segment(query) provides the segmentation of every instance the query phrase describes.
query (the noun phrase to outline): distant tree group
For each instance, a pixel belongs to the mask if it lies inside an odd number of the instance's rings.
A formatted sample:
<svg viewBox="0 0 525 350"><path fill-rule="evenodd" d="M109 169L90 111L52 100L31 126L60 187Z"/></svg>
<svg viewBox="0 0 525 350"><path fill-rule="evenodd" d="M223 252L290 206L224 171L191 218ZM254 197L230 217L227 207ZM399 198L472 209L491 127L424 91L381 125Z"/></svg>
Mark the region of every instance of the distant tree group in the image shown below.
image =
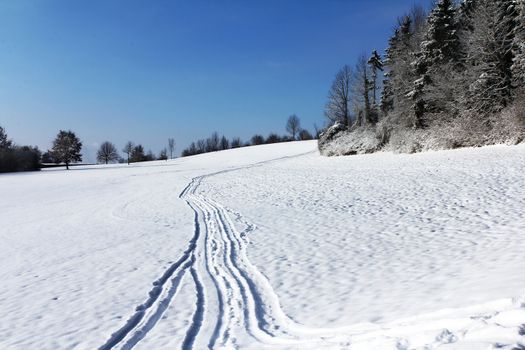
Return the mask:
<svg viewBox="0 0 525 350"><path fill-rule="evenodd" d="M40 169L40 160L41 154L37 147L25 146L16 146L9 138L4 128L0 126L0 173L3 172L30 171Z"/></svg>
<svg viewBox="0 0 525 350"><path fill-rule="evenodd" d="M212 133L210 137L192 142L187 148L182 151L182 156L185 157L199 154L243 147L277 143L282 142L286 142L300 140L311 140L315 138L308 130L302 129L299 117L293 113L287 120L285 128L290 135L291 136L284 136L274 133L270 133L266 138L260 134L253 135L248 142L243 143L239 137L235 137L230 140L224 136L220 136L217 132ZM318 133L316 130L316 137Z"/></svg>
<svg viewBox="0 0 525 350"><path fill-rule="evenodd" d="M443 144L445 148L485 144L516 136L517 141L525 139L525 119L522 108L525 91L525 0L464 0L457 4L452 0L437 0L433 9L427 15L422 7L416 6L399 20L383 58L377 51L373 51L369 58L362 56L353 70L345 65L337 74L329 91L325 114L330 124L337 123L356 135L366 135L358 131L364 129L375 130L378 149L388 144L392 147L412 142L412 150L419 150L424 142ZM383 71L384 79L378 79Z"/></svg>

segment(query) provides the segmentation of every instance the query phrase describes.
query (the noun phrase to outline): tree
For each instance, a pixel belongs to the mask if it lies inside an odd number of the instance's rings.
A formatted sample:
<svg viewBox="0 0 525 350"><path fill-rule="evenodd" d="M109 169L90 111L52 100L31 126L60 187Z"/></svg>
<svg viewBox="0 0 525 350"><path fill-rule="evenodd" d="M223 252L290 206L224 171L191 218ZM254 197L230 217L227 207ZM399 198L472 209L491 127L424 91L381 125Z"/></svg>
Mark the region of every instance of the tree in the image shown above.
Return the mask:
<svg viewBox="0 0 525 350"><path fill-rule="evenodd" d="M414 126L420 128L428 126L429 122L426 114L430 112L448 114L452 114L450 106L455 105L453 91L450 87L450 79L442 79L459 72L461 55L458 25L455 6L452 0L439 0L429 16L427 29L417 58L414 63L418 77L414 82L414 87L410 94L414 102Z"/></svg>
<svg viewBox="0 0 525 350"><path fill-rule="evenodd" d="M206 144L205 151L208 152L214 152L219 150L220 140L219 134L217 132L213 132L211 136L207 139L206 140Z"/></svg>
<svg viewBox="0 0 525 350"><path fill-rule="evenodd" d="M169 138L168 141L168 146L170 154L170 159L173 159L173 154L175 150L175 145L176 147L175 140L173 138Z"/></svg>
<svg viewBox="0 0 525 350"><path fill-rule="evenodd" d="M148 150L148 151L144 158L144 161L152 161L156 160L156 158L154 154L151 150Z"/></svg>
<svg viewBox="0 0 525 350"><path fill-rule="evenodd" d="M219 146L220 150L226 150L230 148L230 143L228 139L224 136L222 136L220 140Z"/></svg>
<svg viewBox="0 0 525 350"><path fill-rule="evenodd" d="M238 148L242 146L242 142L240 138L238 137L234 137L231 141L231 146L232 150L234 148Z"/></svg>
<svg viewBox="0 0 525 350"><path fill-rule="evenodd" d="M517 7L507 0L478 0L472 14L472 30L467 39L467 65L468 69L464 75L466 80L465 89L467 93L465 94L466 110L479 117L487 124L488 117L508 106L512 102L513 76L512 70L514 55L514 40L516 29Z"/></svg>
<svg viewBox="0 0 525 350"><path fill-rule="evenodd" d="M329 92L328 99L325 109L325 115L331 123L340 123L345 126L348 127L350 123L350 110L351 94L350 90L352 77L352 70L348 65L344 65L336 75Z"/></svg>
<svg viewBox="0 0 525 350"><path fill-rule="evenodd" d="M364 55L359 57L354 74L352 82L352 87L354 107L357 117L355 121L356 125L363 126L371 124L375 124L376 120L375 115L372 113L370 101L370 96L371 86L369 78L369 69L366 58Z"/></svg>
<svg viewBox="0 0 525 350"><path fill-rule="evenodd" d="M301 129L299 133L299 140L312 140L313 138L312 134L307 130L305 129Z"/></svg>
<svg viewBox="0 0 525 350"><path fill-rule="evenodd" d="M267 138L265 142L266 144L270 144L282 142L283 141L281 137L275 133L270 133Z"/></svg>
<svg viewBox="0 0 525 350"><path fill-rule="evenodd" d="M257 134L253 136L252 135L251 141L251 145L259 145L264 144L264 137L261 135Z"/></svg>
<svg viewBox="0 0 525 350"><path fill-rule="evenodd" d="M42 154L41 161L42 163L46 163L48 164L52 163L56 163L50 151L48 150Z"/></svg>
<svg viewBox="0 0 525 350"><path fill-rule="evenodd" d="M286 124L286 129L287 131L291 136L294 141L300 129L300 120L298 116L294 114L290 116L289 117Z"/></svg>
<svg viewBox="0 0 525 350"><path fill-rule="evenodd" d="M66 169L69 170L69 165L73 162L78 162L82 161L82 156L80 152L82 148L82 144L79 139L72 131L68 131L60 130L57 136L53 142L53 144L51 152L53 157L57 163L66 163Z"/></svg>
<svg viewBox="0 0 525 350"><path fill-rule="evenodd" d="M372 51L372 55L367 62L370 67L372 74L372 88L371 86L373 97L372 104L375 109L377 105L378 76L378 72L384 70L382 60L380 56L376 50Z"/></svg>
<svg viewBox="0 0 525 350"><path fill-rule="evenodd" d="M130 141L128 142L127 142L122 151L127 155L127 161L128 165L130 163L130 159L133 152L134 147L135 147L133 143Z"/></svg>
<svg viewBox="0 0 525 350"><path fill-rule="evenodd" d="M159 154L158 160L167 160L168 158L167 153L167 149L165 148L161 150Z"/></svg>
<svg viewBox="0 0 525 350"><path fill-rule="evenodd" d="M106 164L109 162L117 161L119 158L119 156L116 148L115 145L108 141L102 143L97 153L97 160L98 162L102 162Z"/></svg>
<svg viewBox="0 0 525 350"><path fill-rule="evenodd" d="M409 14L407 14L398 20L398 25L389 41L384 62L385 76L381 98L381 112L390 118L392 123L404 126L413 125L413 121L411 117L413 114L413 101L409 94L413 89L413 83L418 77L412 64L415 55L419 48L422 41L424 27L424 11L419 7L414 7Z"/></svg>
<svg viewBox="0 0 525 350"><path fill-rule="evenodd" d="M139 145L134 146L132 151L131 154L130 161L133 162L140 162L145 161L146 157L144 149L142 145L138 144Z"/></svg>
<svg viewBox="0 0 525 350"><path fill-rule="evenodd" d="M516 14L517 15L516 25L513 48L514 46L514 56L512 68L513 84L514 88L518 90L518 94L522 94L525 90L525 0L519 0Z"/></svg>
<svg viewBox="0 0 525 350"><path fill-rule="evenodd" d="M11 147L12 145L12 141L8 139L7 133L6 132L4 128L0 126L0 149L7 149Z"/></svg>

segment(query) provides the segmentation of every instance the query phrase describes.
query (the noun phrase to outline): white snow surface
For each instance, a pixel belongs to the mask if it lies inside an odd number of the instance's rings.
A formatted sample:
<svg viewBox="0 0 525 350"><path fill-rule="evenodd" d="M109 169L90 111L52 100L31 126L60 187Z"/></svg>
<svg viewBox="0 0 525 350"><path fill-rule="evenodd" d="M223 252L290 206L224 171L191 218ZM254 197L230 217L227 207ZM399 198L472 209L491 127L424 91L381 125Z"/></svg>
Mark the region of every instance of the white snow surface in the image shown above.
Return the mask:
<svg viewBox="0 0 525 350"><path fill-rule="evenodd" d="M405 155L386 153L334 158L320 157L314 141L250 147L172 160L129 165L85 166L68 171L57 169L33 173L0 175L0 338L0 349L419 349L525 349L525 145L488 147Z"/></svg>

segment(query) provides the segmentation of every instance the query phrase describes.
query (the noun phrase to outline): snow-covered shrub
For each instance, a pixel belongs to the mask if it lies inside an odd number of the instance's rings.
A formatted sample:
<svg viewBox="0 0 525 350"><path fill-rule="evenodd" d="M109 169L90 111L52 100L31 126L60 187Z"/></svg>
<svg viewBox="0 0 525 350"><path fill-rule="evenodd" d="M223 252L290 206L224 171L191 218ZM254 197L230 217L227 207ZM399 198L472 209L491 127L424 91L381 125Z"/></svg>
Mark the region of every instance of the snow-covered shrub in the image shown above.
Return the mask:
<svg viewBox="0 0 525 350"><path fill-rule="evenodd" d="M376 131L374 127L360 127L352 130L340 132L335 135L331 141L324 143L322 148L320 148L321 154L328 156L353 155L358 154L372 153L381 149L381 143L377 136Z"/></svg>
<svg viewBox="0 0 525 350"><path fill-rule="evenodd" d="M494 118L493 124L495 143L500 143L517 144L525 141L525 94L522 94L522 96L516 99L515 103L511 106L503 111Z"/></svg>
<svg viewBox="0 0 525 350"><path fill-rule="evenodd" d="M329 127L319 135L318 146L319 150L323 155L323 149L331 143L331 142L338 134L343 132L347 130L346 126L340 123L336 123Z"/></svg>

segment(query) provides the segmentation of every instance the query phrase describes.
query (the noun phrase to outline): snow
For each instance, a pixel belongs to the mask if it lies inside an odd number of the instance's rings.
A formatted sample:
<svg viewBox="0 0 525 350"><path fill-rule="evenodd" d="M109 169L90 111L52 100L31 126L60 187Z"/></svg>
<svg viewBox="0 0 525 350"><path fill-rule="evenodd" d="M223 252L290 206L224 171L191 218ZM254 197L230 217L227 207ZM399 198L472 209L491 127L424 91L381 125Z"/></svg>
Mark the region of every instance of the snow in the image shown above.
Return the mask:
<svg viewBox="0 0 525 350"><path fill-rule="evenodd" d="M97 166L0 176L0 277L4 287L0 289L0 349L162 349L166 348L315 349L519 349L525 345L525 258L525 185L525 145L489 147L404 155L385 153L335 158L320 157L315 141L249 147L173 160L129 165Z"/></svg>

